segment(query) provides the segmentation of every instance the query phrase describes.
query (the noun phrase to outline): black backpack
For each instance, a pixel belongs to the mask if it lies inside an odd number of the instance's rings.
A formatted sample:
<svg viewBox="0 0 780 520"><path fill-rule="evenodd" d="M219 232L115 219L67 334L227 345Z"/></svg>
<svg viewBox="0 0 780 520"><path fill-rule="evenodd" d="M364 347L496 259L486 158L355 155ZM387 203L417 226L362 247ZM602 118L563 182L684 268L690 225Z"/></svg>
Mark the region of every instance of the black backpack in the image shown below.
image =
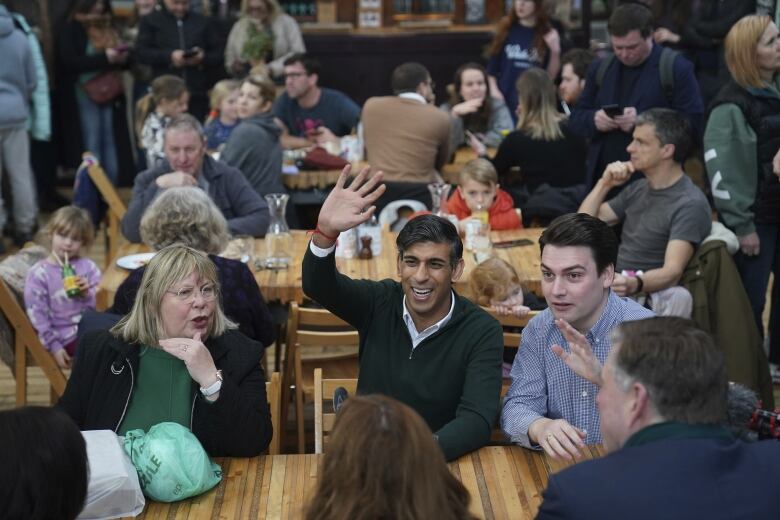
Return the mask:
<svg viewBox="0 0 780 520"><path fill-rule="evenodd" d="M673 106L674 94L674 73L673 69L674 61L680 53L665 46L662 50L659 64L660 80L664 93L670 106ZM600 63L595 76L596 87L600 88L607 71L615 59L614 53L609 52L604 57Z"/></svg>

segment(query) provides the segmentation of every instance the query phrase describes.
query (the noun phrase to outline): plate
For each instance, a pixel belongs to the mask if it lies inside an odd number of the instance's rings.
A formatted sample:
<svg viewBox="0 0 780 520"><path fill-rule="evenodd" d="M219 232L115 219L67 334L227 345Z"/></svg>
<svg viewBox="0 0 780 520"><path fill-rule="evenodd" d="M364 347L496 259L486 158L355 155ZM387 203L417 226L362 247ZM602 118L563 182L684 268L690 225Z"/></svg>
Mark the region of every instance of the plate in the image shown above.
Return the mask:
<svg viewBox="0 0 780 520"><path fill-rule="evenodd" d="M156 253L154 252L150 252L146 253L142 253L124 256L116 260L116 264L124 269L133 270L146 265Z"/></svg>

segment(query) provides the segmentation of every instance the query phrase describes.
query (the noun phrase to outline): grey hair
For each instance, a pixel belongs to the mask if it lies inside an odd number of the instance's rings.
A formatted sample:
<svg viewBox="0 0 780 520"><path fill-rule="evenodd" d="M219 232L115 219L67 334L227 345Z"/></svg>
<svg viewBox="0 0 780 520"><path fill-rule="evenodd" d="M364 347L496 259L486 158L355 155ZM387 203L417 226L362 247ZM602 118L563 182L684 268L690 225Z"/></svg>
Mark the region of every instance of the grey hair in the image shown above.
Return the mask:
<svg viewBox="0 0 780 520"><path fill-rule="evenodd" d="M614 356L610 356L607 361L611 366L613 377L618 387L625 392L636 379L620 367L619 364L614 361ZM610 332L610 341L614 351L624 342L624 335L620 327L615 327Z"/></svg>
<svg viewBox="0 0 780 520"><path fill-rule="evenodd" d="M154 346L164 337L164 318L161 314L162 299L170 288L193 272L212 283L219 294L219 283L216 267L206 254L181 244L174 244L160 250L152 259L146 267L134 302L130 312L119 321L109 332L129 343L136 343ZM209 323L207 333L208 337L217 337L238 326L224 315L219 297Z"/></svg>
<svg viewBox="0 0 780 520"><path fill-rule="evenodd" d="M202 138L205 137L205 132L201 123L193 116L186 113L182 113L172 118L170 122L166 126L164 132L164 136L173 131L187 131L194 132Z"/></svg>
<svg viewBox="0 0 780 520"><path fill-rule="evenodd" d="M652 125L656 136L662 146L669 144L675 145L675 150L673 156L675 162L680 164L684 163L688 155L692 145L691 129L690 125L683 115L675 110L664 108L653 108L638 115L635 126L648 125Z"/></svg>
<svg viewBox="0 0 780 520"><path fill-rule="evenodd" d="M200 188L188 186L170 188L163 191L144 212L140 225L140 233L142 241L157 251L176 242L209 254L218 254L225 249L229 238L229 234L226 219L207 193Z"/></svg>

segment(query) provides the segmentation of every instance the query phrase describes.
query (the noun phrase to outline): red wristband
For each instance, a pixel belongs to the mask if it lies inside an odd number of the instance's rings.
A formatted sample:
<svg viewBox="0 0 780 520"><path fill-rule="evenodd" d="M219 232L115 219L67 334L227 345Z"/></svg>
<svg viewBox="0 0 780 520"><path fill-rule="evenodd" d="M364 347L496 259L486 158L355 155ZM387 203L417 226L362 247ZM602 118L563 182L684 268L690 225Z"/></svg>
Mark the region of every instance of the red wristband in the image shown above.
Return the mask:
<svg viewBox="0 0 780 520"><path fill-rule="evenodd" d="M315 234L319 234L326 238L330 240L335 241L338 239L338 235L334 237L329 235L325 233L317 226L313 232Z"/></svg>

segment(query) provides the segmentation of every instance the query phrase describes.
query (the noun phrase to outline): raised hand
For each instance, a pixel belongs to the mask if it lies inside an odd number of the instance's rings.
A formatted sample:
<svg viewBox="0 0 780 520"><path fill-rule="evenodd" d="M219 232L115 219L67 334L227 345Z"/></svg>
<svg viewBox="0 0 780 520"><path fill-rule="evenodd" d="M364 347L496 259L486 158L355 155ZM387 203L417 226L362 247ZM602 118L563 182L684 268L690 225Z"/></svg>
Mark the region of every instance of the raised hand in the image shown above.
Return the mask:
<svg viewBox="0 0 780 520"><path fill-rule="evenodd" d="M551 347L553 351L573 372L594 384L598 386L602 385L601 374L601 364L595 356L591 347L584 335L583 335L563 319L558 319L554 321L569 345L570 352L565 351L561 346L556 344Z"/></svg>
<svg viewBox="0 0 780 520"><path fill-rule="evenodd" d="M551 29L542 37L545 43L552 53L560 53L561 49L559 33L555 29Z"/></svg>
<svg viewBox="0 0 780 520"><path fill-rule="evenodd" d="M382 172L375 173L370 179L366 180L370 170L369 166L364 167L346 189L344 186L352 167L348 164L342 171L335 186L323 204L319 214L317 227L321 233L314 237L324 236L324 238L335 237L340 233L367 221L377 208L372 204L385 192L385 184L379 184L383 176Z"/></svg>

